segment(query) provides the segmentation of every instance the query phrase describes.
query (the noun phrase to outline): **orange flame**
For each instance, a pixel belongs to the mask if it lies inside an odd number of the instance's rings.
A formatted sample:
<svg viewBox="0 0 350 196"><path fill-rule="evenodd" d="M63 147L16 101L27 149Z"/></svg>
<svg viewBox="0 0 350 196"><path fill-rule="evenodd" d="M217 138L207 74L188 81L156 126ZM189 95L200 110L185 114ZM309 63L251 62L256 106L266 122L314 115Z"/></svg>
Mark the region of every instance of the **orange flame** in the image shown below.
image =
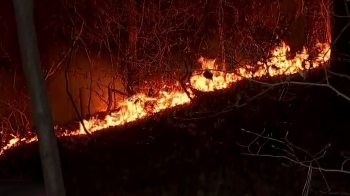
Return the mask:
<svg viewBox="0 0 350 196"><path fill-rule="evenodd" d="M165 109L185 104L190 102L190 99L185 92L176 91L172 92L160 91L160 92L157 98L149 97L142 93L133 96L133 97L126 100L122 103L120 108L117 112L113 112L109 115L106 116L104 120L100 120L95 118L88 120L84 120L84 124L86 128L89 132L93 132L108 128L110 127L117 126L140 119L148 115L154 114L159 112ZM85 134L84 130L82 125L80 125L80 129L73 133L70 133L67 135L78 134L76 135Z"/></svg>
<svg viewBox="0 0 350 196"><path fill-rule="evenodd" d="M274 76L295 74L301 71L316 68L329 61L330 57L330 45L325 43L317 43L316 48L318 54L314 60L308 60L309 56L308 52L305 47L301 52L297 53L293 59L288 59L287 55L291 49L283 41L280 46L275 47L271 52L271 57L264 62L257 62L255 67L248 65L238 68L235 73L229 73L217 70L218 66L215 59L206 59L201 57L197 60L202 66L202 71L191 77L190 84L192 88L205 92L228 88L232 84L245 78L258 78L264 76ZM96 118L92 118L88 120L84 120L84 125L90 133L125 124L145 117L156 113L165 109L180 105L187 104L191 101L185 92L177 90L170 92L161 89L157 97L149 97L143 93L137 94L121 103L120 104L120 109L108 115L102 120ZM13 137L0 151L0 155L12 147L25 143L31 143L37 141L37 136L26 138ZM82 125L80 123L80 129L72 131L66 129L64 133L56 133L58 137L77 135L84 135L85 133ZM209 79L203 76L204 70L209 70L214 76ZM257 71L250 71L254 69ZM179 84L174 85L179 86Z"/></svg>

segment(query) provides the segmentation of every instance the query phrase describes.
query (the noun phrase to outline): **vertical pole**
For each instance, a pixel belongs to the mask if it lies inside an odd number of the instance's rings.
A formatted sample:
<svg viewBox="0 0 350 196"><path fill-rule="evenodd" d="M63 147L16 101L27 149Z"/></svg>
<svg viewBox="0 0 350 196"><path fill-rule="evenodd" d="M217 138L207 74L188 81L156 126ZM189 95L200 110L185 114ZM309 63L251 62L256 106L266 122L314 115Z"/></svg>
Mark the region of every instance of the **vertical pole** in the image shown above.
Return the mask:
<svg viewBox="0 0 350 196"><path fill-rule="evenodd" d="M17 26L18 37L22 60L22 65L30 96L32 109L33 111L38 133L39 147L44 178L47 196L65 196L65 190L62 176L61 165L58 150L56 138L54 133L52 117L47 93L44 78L41 67L34 23L33 10L33 0L13 0L15 14Z"/></svg>

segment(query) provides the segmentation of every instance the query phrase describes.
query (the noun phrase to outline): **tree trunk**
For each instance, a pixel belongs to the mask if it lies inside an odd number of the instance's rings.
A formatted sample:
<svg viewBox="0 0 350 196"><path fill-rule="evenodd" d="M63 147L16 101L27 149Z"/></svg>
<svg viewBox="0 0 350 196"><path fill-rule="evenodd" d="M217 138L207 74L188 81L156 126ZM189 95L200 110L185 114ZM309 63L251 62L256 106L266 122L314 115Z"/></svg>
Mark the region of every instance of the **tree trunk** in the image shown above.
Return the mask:
<svg viewBox="0 0 350 196"><path fill-rule="evenodd" d="M224 1L222 0L219 1L218 10L218 21L217 19L218 26L219 38L220 44L220 58L222 65L222 71L224 71L224 78L226 81L226 60L225 55L226 57L225 47L224 30Z"/></svg>
<svg viewBox="0 0 350 196"><path fill-rule="evenodd" d="M39 147L46 190L48 196L65 196L65 190L63 181L60 161L57 144L53 128L52 114L51 114L48 97L45 85L44 77L41 69L34 22L33 13L33 4L32 0L13 0L15 14L22 61L22 65L28 88L31 100L31 104L34 116L38 134Z"/></svg>
<svg viewBox="0 0 350 196"><path fill-rule="evenodd" d="M134 94L134 86L138 84L139 80L138 73L136 72L137 68L137 58L136 51L137 37L136 16L136 11L137 13L135 0L127 0L128 2L128 19L129 17L128 26L128 37L127 60L125 69L126 73L126 86L128 94L130 95Z"/></svg>

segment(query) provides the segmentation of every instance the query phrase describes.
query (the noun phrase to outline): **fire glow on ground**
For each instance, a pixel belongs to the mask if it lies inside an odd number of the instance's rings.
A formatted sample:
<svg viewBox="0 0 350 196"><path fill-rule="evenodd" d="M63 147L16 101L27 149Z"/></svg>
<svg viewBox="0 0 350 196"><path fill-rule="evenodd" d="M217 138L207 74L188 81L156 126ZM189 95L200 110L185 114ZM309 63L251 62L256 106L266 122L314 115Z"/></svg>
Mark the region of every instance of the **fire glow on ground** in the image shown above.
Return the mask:
<svg viewBox="0 0 350 196"><path fill-rule="evenodd" d="M315 48L318 53L315 58L309 60L309 54L305 47L301 52L296 54L294 58L288 60L287 56L290 50L289 46L283 42L271 51L270 58L263 62L257 62L256 65L248 65L239 68L232 72L226 72L219 70L219 66L214 59L199 58L198 61L202 66L202 71L193 75L190 79L190 84L186 84L191 87L186 90L190 93L179 90L168 91L164 90L160 90L158 95L153 97L148 97L145 93L140 93L120 103L118 111L112 112L103 119L93 118L84 120L84 125L89 132L92 133L112 127L119 126L145 117L159 112L165 109L171 108L179 105L190 104L191 98L195 98L191 88L204 92L208 92L228 88L233 84L246 78L259 78L265 76L275 76L296 74L306 70L314 69L323 65L329 61L331 52L329 43L320 43L316 44ZM20 137L14 136L0 150L0 155L4 155L5 151L19 145L32 143L38 141L37 136ZM67 137L77 135L84 135L86 134L81 123L80 128L76 130L67 130L56 132L57 137ZM211 76L210 80L203 74L206 70L210 70ZM181 86L178 82L175 86ZM152 107L148 107L151 103ZM55 129L60 130L60 128Z"/></svg>

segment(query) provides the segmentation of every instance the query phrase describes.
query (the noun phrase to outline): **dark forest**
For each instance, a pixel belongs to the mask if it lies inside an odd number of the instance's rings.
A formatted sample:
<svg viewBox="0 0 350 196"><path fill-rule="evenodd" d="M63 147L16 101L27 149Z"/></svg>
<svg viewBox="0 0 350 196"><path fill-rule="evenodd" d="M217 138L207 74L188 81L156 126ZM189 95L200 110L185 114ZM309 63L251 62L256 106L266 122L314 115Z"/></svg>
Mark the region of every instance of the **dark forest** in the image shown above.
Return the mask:
<svg viewBox="0 0 350 196"><path fill-rule="evenodd" d="M350 195L350 89L350 20L349 3L345 0L190 0L27 0L21 8L19 0L1 0L0 6L0 195L26 195L44 193L48 195L196 195L201 196L250 195L254 196L289 195ZM24 38L32 35L26 18L20 18L21 10L29 10L34 23L33 45L24 44ZM57 142L59 160L50 147L42 148L50 141L44 134ZM63 178L63 185L50 183L50 172ZM38 104L44 105L47 95L48 113L40 118ZM37 71L30 67L32 58L24 52L38 56L36 63ZM36 73L42 80L42 87L34 89L30 85L37 81ZM50 157L60 164L47 165L46 157ZM6 186L18 187L9 191ZM51 142L52 149L56 149L55 142Z"/></svg>

